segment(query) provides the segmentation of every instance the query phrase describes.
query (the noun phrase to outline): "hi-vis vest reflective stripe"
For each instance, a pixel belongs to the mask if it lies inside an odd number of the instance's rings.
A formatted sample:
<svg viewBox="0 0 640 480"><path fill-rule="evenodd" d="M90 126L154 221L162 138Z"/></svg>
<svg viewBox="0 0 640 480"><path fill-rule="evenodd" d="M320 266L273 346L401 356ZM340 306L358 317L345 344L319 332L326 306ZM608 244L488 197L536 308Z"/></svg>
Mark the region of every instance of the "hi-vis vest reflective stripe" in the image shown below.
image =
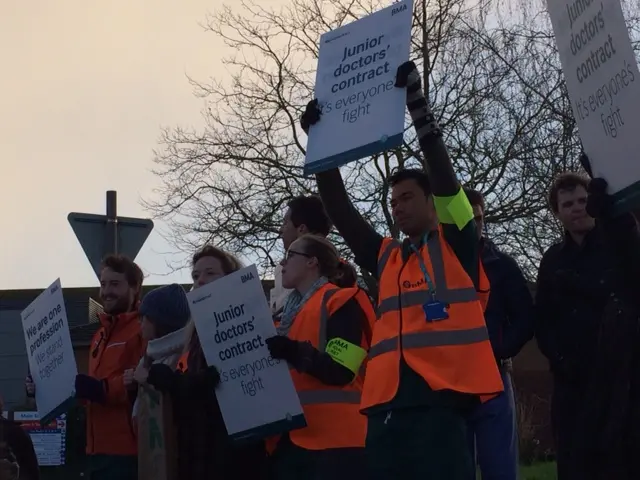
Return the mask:
<svg viewBox="0 0 640 480"><path fill-rule="evenodd" d="M416 253L412 253L405 264L402 257L402 246L398 241L388 238L384 240L378 257L379 287L378 318L374 330L363 394L362 409L391 401L397 392L399 381L399 363L401 354L412 369L422 376L433 390L451 390L463 393L486 395L485 400L503 390L503 385L489 340L483 314L483 309L472 281L445 240L441 230L432 234L419 251L436 290L436 299L449 305L448 312L449 318L439 321L427 322L423 308L431 299Z"/></svg>
<svg viewBox="0 0 640 480"><path fill-rule="evenodd" d="M189 352L187 351L182 355L178 361L176 368L177 371L179 371L183 373L187 371L188 369L188 362Z"/></svg>
<svg viewBox="0 0 640 480"><path fill-rule="evenodd" d="M291 441L300 447L311 450L321 450L333 448L364 447L366 432L366 419L359 411L365 367L364 363L352 383L343 387L328 386L308 374L302 374L292 369L291 374L303 408L308 427L289 432ZM355 297L371 325L375 320L375 312L365 292L358 287L346 288L339 288L331 284L327 284L311 297L296 317L288 336L299 341L310 341L319 351L324 351L327 345L326 330L329 317L351 299ZM368 350L368 342L364 333L359 347Z"/></svg>

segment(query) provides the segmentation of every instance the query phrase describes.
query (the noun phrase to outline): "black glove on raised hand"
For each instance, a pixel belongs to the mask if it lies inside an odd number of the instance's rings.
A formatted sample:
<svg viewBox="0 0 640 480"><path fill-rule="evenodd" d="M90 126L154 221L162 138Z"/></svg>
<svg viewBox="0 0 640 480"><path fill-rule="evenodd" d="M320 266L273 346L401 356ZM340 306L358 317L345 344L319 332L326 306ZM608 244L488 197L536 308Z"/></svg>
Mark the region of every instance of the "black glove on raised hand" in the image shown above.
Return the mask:
<svg viewBox="0 0 640 480"><path fill-rule="evenodd" d="M404 88L411 84L415 90L421 88L421 81L420 76L418 72L417 67L413 61L407 61L399 66L396 73L395 86L399 88ZM415 86L417 80L417 89Z"/></svg>
<svg viewBox="0 0 640 480"><path fill-rule="evenodd" d="M215 366L209 366L206 371L207 381L213 388L216 388L219 384L221 379L220 374L218 370Z"/></svg>
<svg viewBox="0 0 640 480"><path fill-rule="evenodd" d="M293 364L299 356L299 347L298 342L285 336L278 335L267 339L266 338L266 343L271 355L275 359L281 359Z"/></svg>
<svg viewBox="0 0 640 480"><path fill-rule="evenodd" d="M601 219L609 217L611 213L613 205L613 199L611 195L607 194L607 182L602 178L594 178L589 182L588 192L588 196L586 208L587 213L592 217L597 219Z"/></svg>
<svg viewBox="0 0 640 480"><path fill-rule="evenodd" d="M105 382L84 374L77 374L75 381L76 398L96 403L104 403L106 396Z"/></svg>
<svg viewBox="0 0 640 480"><path fill-rule="evenodd" d="M610 216L613 205L613 198L606 192L608 184L604 178L593 178L593 173L591 164L587 155L583 151L579 158L580 163L591 179L588 188L588 196L586 208L587 213L593 218L600 219L606 218Z"/></svg>
<svg viewBox="0 0 640 480"><path fill-rule="evenodd" d="M308 134L310 126L316 124L320 120L321 112L317 98L308 103L302 115L300 120L301 126L304 132Z"/></svg>

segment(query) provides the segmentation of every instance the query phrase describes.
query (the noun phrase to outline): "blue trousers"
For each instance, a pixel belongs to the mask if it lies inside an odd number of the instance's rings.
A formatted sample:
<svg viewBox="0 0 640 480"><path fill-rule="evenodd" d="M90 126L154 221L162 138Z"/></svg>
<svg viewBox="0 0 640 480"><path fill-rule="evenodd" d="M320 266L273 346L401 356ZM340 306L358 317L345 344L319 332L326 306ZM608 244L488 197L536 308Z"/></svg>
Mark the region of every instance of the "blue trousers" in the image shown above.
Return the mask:
<svg viewBox="0 0 640 480"><path fill-rule="evenodd" d="M476 458L482 475L482 480L518 480L518 441L514 392L510 373L502 370L502 375L505 391L497 397L477 406L471 413L467 421L469 442L472 458ZM471 480L475 480L475 473Z"/></svg>

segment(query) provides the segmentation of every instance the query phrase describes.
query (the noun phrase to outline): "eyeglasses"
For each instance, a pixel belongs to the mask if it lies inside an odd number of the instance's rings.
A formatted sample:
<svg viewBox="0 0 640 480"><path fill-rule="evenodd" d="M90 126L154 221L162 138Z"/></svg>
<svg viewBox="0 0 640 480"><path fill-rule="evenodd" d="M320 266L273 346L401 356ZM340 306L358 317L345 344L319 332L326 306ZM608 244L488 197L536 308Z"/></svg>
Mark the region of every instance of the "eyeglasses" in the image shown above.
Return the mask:
<svg viewBox="0 0 640 480"><path fill-rule="evenodd" d="M296 256L296 255L301 256L307 258L312 258L312 256L308 254L305 253L292 250L288 250L285 258L287 261Z"/></svg>

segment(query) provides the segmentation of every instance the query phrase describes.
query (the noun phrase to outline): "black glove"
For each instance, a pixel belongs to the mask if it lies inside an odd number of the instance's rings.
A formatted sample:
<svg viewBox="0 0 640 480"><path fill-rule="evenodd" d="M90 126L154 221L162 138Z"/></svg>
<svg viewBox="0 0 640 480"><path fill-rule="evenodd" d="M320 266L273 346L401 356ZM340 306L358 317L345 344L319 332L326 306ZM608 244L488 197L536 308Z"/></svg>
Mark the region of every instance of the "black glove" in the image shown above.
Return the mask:
<svg viewBox="0 0 640 480"><path fill-rule="evenodd" d="M589 182L588 192L588 196L586 208L587 213L593 218L600 219L608 218L611 214L613 203L613 197L606 192L607 186L607 182L602 178L594 178Z"/></svg>
<svg viewBox="0 0 640 480"><path fill-rule="evenodd" d="M298 342L285 336L278 335L267 339L266 340L266 344L271 354L274 359L281 359L293 364L299 356L299 346Z"/></svg>
<svg viewBox="0 0 640 480"><path fill-rule="evenodd" d="M214 388L218 386L220 382L220 374L216 367L214 366L209 366L206 371L207 381L210 385Z"/></svg>
<svg viewBox="0 0 640 480"><path fill-rule="evenodd" d="M321 115L321 111L318 104L318 100L314 99L308 103L302 115L300 120L301 126L304 132L308 134L310 126L316 124L320 119Z"/></svg>
<svg viewBox="0 0 640 480"><path fill-rule="evenodd" d="M591 166L590 161L586 153L582 152L579 158L579 161L582 166L589 176L591 178L593 178L593 174Z"/></svg>
<svg viewBox="0 0 640 480"><path fill-rule="evenodd" d="M607 183L605 179L601 178L593 178L593 173L589 158L583 151L578 160L591 179L588 188L588 196L586 208L587 213L593 218L602 219L609 217L613 206L613 200L611 196L606 193L607 187Z"/></svg>
<svg viewBox="0 0 640 480"><path fill-rule="evenodd" d="M415 90L421 88L421 80L419 75L417 71L417 67L413 61L407 61L399 66L396 73L395 87L401 88L405 88L410 82ZM417 78L408 78L415 72ZM415 85L417 79L417 89Z"/></svg>
<svg viewBox="0 0 640 480"><path fill-rule="evenodd" d="M77 374L75 381L76 398L96 403L104 403L106 399L106 390L104 381L92 377L84 374Z"/></svg>
<svg viewBox="0 0 640 480"><path fill-rule="evenodd" d="M150 365L148 376L147 383L152 386L157 390L164 393L173 391L175 384L175 376L179 374L175 372L167 365L160 363Z"/></svg>

